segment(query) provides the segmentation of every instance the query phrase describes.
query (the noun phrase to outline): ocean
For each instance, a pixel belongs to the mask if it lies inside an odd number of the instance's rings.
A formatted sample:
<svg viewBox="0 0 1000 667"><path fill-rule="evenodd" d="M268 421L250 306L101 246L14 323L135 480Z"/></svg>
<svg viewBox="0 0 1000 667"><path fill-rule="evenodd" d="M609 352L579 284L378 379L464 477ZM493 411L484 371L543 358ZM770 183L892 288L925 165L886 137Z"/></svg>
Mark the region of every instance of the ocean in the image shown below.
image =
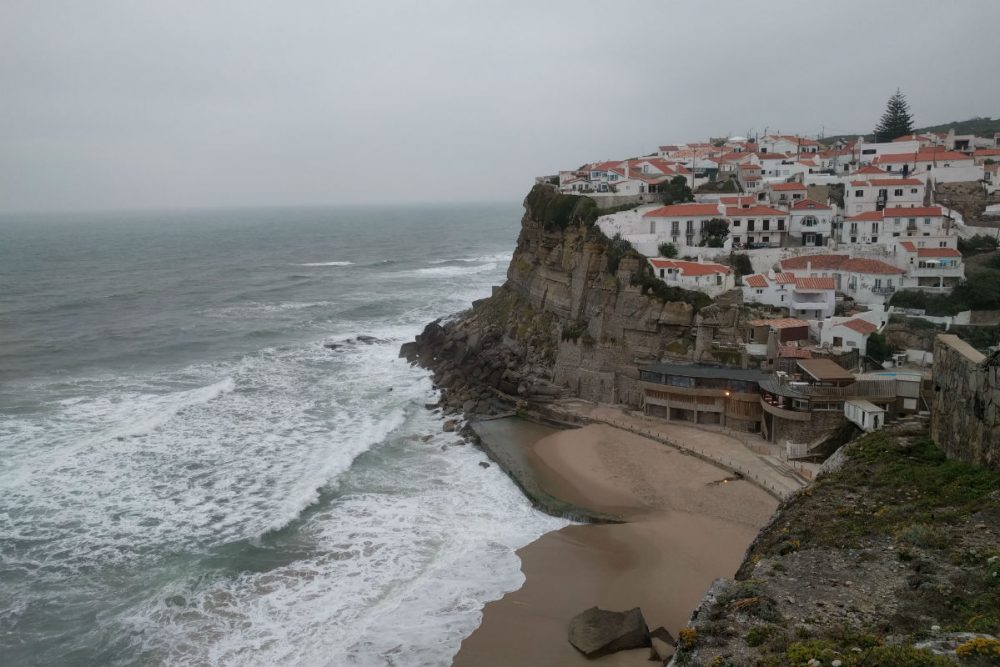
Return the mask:
<svg viewBox="0 0 1000 667"><path fill-rule="evenodd" d="M427 373L397 358L398 350L431 320L461 311L503 282L518 230L521 208L515 204L0 216L0 664L16 665L446 665L479 621L481 606L523 582L515 550L566 523L537 512L483 452L442 431L443 416L424 407L437 399Z"/></svg>

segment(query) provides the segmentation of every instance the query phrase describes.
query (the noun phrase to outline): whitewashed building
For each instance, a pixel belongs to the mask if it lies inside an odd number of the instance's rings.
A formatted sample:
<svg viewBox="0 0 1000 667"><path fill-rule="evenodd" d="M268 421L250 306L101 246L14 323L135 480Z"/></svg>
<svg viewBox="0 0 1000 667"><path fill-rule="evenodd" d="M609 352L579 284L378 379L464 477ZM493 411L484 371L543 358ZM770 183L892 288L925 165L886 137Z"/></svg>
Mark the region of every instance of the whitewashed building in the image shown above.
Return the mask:
<svg viewBox="0 0 1000 667"><path fill-rule="evenodd" d="M915 285L915 279L907 279L905 270L879 260L864 258L854 258L849 255L824 254L803 256L784 259L780 263L781 271L794 273L798 277L833 277L837 290L852 298L856 303L870 305L881 305L887 302L896 291Z"/></svg>
<svg viewBox="0 0 1000 667"><path fill-rule="evenodd" d="M735 278L731 268L720 264L708 262L696 262L680 260L659 258L648 259L650 265L653 269L655 276L670 286L703 292L714 298L719 296L725 292L735 288Z"/></svg>
<svg viewBox="0 0 1000 667"><path fill-rule="evenodd" d="M669 242L678 247L685 246L691 247L699 245L703 238L702 231L706 223L713 218L723 218L723 208L717 204L684 203L660 207L647 212L643 216L643 221L648 223L648 233L656 236L660 242Z"/></svg>
<svg viewBox="0 0 1000 667"><path fill-rule="evenodd" d="M742 289L744 303L758 303L779 307L788 308L790 317L805 319L820 319L832 316L835 311L835 283L833 277L800 277L788 272L773 274L756 274L744 277Z"/></svg>
<svg viewBox="0 0 1000 667"><path fill-rule="evenodd" d="M924 291L949 291L959 284L965 277L963 257L955 247L918 247L914 241L900 241L897 256L910 277L915 281L915 287Z"/></svg>
<svg viewBox="0 0 1000 667"><path fill-rule="evenodd" d="M835 212L831 206L809 199L803 199L793 204L789 210L789 244L815 247L826 245L832 235Z"/></svg>
<svg viewBox="0 0 1000 667"><path fill-rule="evenodd" d="M925 184L916 178L872 178L864 180L851 180L845 188L845 214L849 216L869 211L875 211L890 207L914 207L923 205L925 193Z"/></svg>
<svg viewBox="0 0 1000 667"><path fill-rule="evenodd" d="M804 184L797 182L785 182L781 183L771 183L766 186L771 205L789 206L799 201L806 199L807 195L807 189Z"/></svg>
<svg viewBox="0 0 1000 667"><path fill-rule="evenodd" d="M761 247L783 247L787 245L789 213L767 206L753 206L751 207L726 207L725 214L730 222L730 233L733 246L754 248Z"/></svg>

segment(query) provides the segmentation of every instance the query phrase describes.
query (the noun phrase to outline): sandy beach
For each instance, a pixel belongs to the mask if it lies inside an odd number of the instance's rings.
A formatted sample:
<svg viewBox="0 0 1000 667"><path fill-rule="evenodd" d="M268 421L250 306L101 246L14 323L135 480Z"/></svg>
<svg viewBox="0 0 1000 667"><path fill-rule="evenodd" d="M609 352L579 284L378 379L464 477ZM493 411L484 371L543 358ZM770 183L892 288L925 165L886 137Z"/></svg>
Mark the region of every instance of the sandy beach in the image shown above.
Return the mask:
<svg viewBox="0 0 1000 667"><path fill-rule="evenodd" d="M627 523L575 525L546 535L519 551L526 580L522 587L485 606L482 625L464 641L453 663L458 666L521 665L647 665L648 650L644 649L588 660L567 642L567 624L573 616L591 606L617 610L640 606L651 629L662 625L676 635L714 578L733 575L749 543L777 506L775 498L744 481L730 479L730 473L670 447L606 425L595 425L555 433L525 445L525 456L540 485L553 496L590 510L622 517Z"/></svg>

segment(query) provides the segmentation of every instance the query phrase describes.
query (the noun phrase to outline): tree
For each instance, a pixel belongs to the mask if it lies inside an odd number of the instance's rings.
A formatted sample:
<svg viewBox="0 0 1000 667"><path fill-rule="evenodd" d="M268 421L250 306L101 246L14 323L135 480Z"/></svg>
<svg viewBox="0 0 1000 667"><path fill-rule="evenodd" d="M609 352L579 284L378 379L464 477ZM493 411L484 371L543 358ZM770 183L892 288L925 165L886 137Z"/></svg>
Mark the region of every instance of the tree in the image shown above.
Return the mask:
<svg viewBox="0 0 1000 667"><path fill-rule="evenodd" d="M663 196L664 203L669 204L689 202L694 201L693 193L691 189L687 184L687 180L682 176L676 176L668 182L660 183L659 189Z"/></svg>
<svg viewBox="0 0 1000 667"><path fill-rule="evenodd" d="M676 258L678 254L678 251L674 243L664 242L659 244L658 249L659 256L665 258Z"/></svg>
<svg viewBox="0 0 1000 667"><path fill-rule="evenodd" d="M912 115L909 110L909 106L904 96L898 88L888 101L886 109L874 131L876 142L890 142L899 137L910 134L913 132Z"/></svg>
<svg viewBox="0 0 1000 667"><path fill-rule="evenodd" d="M719 218L713 218L703 224L702 235L703 239L701 245L715 248L722 247L725 239L729 233L729 224L726 220Z"/></svg>
<svg viewBox="0 0 1000 667"><path fill-rule="evenodd" d="M867 340L866 355L878 362L883 362L891 357L892 349L884 334L876 333L872 333Z"/></svg>

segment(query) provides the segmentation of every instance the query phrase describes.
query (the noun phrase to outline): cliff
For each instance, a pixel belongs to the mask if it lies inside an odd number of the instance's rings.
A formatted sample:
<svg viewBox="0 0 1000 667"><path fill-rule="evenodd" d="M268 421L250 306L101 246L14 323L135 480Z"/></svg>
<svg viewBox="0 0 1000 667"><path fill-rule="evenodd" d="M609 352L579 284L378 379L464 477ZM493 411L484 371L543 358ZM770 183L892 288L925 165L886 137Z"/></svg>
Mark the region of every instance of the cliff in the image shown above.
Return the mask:
<svg viewBox="0 0 1000 667"><path fill-rule="evenodd" d="M900 666L994 665L1000 662L1000 555L1000 473L950 459L930 440L923 420L915 419L854 440L828 463L829 471L782 506L752 544L734 580L718 580L681 634L681 646L673 665L754 665L780 667L821 664Z"/></svg>
<svg viewBox="0 0 1000 667"><path fill-rule="evenodd" d="M411 343L404 345L400 355L431 369L447 404L467 412L494 413L517 401L543 402L556 397L574 396L593 401L639 405L638 365L660 359L737 361L712 345L712 340L736 342L742 313L738 305L713 304L704 294L668 287L653 277L644 258L618 239L609 239L595 226L598 210L590 198L559 194L552 186L536 185L525 199L525 211L506 281L494 294L448 322L434 321Z"/></svg>

